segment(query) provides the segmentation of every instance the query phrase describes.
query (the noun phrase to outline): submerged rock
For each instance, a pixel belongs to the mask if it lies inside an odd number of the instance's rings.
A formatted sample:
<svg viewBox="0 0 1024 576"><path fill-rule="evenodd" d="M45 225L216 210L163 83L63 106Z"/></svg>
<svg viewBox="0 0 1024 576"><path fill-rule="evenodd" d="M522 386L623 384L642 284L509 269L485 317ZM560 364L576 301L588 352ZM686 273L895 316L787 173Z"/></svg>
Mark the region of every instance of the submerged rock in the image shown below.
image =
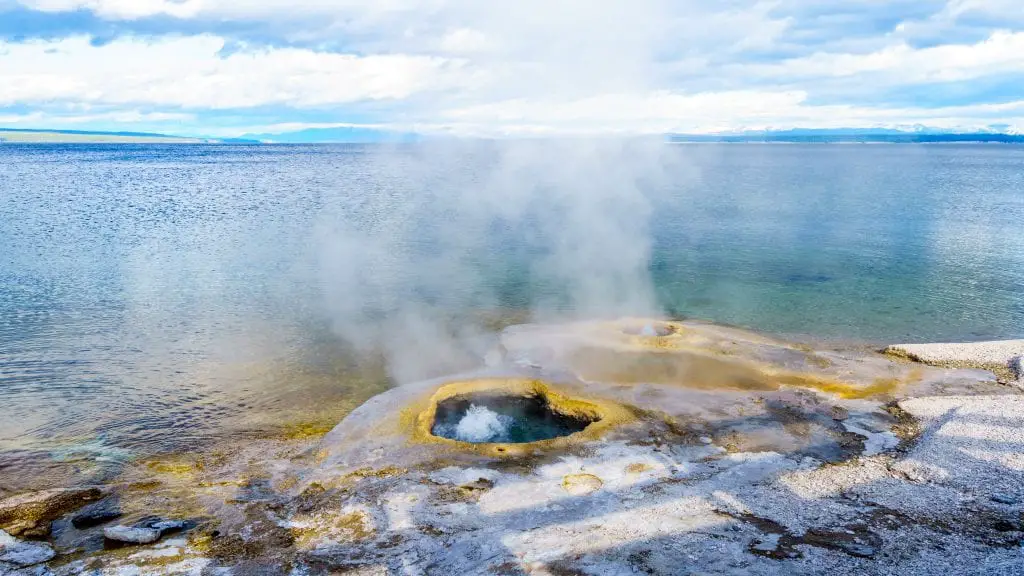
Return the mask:
<svg viewBox="0 0 1024 576"><path fill-rule="evenodd" d="M54 557L55 553L49 545L41 543L33 543L21 541L13 537L4 531L0 529L0 574L6 573L5 565L17 568L23 568L36 565L48 561Z"/></svg>
<svg viewBox="0 0 1024 576"><path fill-rule="evenodd" d="M131 526L120 525L104 528L104 536L110 540L128 544L147 544L155 542L167 533L183 529L186 523L179 521L155 520L147 520Z"/></svg>
<svg viewBox="0 0 1024 576"><path fill-rule="evenodd" d="M37 537L44 537L49 534L49 523L67 513L75 510L86 504L102 497L103 493L99 488L92 487L79 489L55 489L17 495L0 501L0 528L10 534L16 536L26 535Z"/></svg>

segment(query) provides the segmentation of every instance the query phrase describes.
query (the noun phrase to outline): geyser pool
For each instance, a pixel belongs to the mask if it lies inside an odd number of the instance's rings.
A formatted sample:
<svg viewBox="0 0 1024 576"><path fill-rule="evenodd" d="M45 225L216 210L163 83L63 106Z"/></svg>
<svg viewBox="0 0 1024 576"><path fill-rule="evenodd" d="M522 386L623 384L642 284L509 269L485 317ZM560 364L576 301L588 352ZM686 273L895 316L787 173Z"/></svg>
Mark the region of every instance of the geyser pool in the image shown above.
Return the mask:
<svg viewBox="0 0 1024 576"><path fill-rule="evenodd" d="M566 436L582 431L595 420L584 417L564 414L552 408L546 398L538 395L523 396L478 394L470 396L460 396L449 398L438 403L431 432L436 436L471 443L526 443Z"/></svg>
<svg viewBox="0 0 1024 576"><path fill-rule="evenodd" d="M677 333L678 329L674 326L670 324L657 322L628 326L622 329L622 332L630 336L657 337L666 337Z"/></svg>

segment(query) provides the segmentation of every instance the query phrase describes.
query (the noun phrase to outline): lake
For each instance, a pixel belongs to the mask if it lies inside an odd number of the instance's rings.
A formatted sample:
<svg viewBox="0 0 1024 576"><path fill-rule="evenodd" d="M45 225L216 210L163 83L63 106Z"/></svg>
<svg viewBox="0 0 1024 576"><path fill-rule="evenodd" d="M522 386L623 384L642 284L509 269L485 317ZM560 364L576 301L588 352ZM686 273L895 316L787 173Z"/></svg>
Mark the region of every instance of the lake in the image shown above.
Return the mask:
<svg viewBox="0 0 1024 576"><path fill-rule="evenodd" d="M197 450L225 434L330 424L362 401L393 384L471 366L487 347L489 330L522 321L656 313L697 318L815 339L865 343L1024 338L1024 145L860 145L670 144L646 141L466 143L441 141L409 145L0 145L0 471L27 473L43 459L79 467L172 450Z"/></svg>

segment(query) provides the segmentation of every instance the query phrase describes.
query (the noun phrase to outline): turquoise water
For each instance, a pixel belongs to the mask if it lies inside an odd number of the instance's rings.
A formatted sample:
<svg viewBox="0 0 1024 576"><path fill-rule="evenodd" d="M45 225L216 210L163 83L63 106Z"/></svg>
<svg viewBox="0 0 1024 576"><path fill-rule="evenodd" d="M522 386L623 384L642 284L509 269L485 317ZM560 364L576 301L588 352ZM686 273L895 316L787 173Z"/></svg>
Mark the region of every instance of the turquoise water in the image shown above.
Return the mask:
<svg viewBox="0 0 1024 576"><path fill-rule="evenodd" d="M352 357L375 357L380 348L391 375L401 380L459 365L480 326L465 320L480 311L548 317L662 311L779 333L874 342L1024 337L1024 147L1013 145L538 145L428 144L390 148L358 146L2 145L0 154L0 452L109 455L200 445L226 427L256 427L318 409L339 413L388 384L384 377L352 367Z"/></svg>
<svg viewBox="0 0 1024 576"><path fill-rule="evenodd" d="M733 148L697 148L694 152L703 175L667 204L656 229L657 243L654 269L663 298L686 314L773 331L886 342L1008 338L1024 336L1024 146L871 145L752 145Z"/></svg>
<svg viewBox="0 0 1024 576"><path fill-rule="evenodd" d="M532 398L498 396L463 399L453 399L439 403L431 433L437 436L472 443L527 443L567 436L584 430L591 422L570 417L551 410L543 400Z"/></svg>

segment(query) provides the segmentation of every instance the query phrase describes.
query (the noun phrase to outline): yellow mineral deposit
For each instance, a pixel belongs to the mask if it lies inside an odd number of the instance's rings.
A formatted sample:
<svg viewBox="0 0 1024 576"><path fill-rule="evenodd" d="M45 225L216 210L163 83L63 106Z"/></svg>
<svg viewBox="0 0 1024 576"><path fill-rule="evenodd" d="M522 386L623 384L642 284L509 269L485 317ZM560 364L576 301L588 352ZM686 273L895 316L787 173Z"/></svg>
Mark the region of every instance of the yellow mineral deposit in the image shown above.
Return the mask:
<svg viewBox="0 0 1024 576"><path fill-rule="evenodd" d="M592 474L583 473L577 474L570 474L563 477L562 482L562 488L571 495L576 496L581 496L590 494L600 489L603 485L603 481L598 477Z"/></svg>
<svg viewBox="0 0 1024 576"><path fill-rule="evenodd" d="M806 348L775 341L737 329L708 325L689 326L678 322L638 319L629 319L613 322L587 323L578 329L590 333L567 353L567 363L579 377L587 381L632 385L639 384L673 385L702 390L748 391L753 392L773 391L785 386L814 390L846 399L857 399L892 394L903 384L912 383L920 379L920 371L910 371L905 378L878 378L869 384L845 382L823 371L830 366L829 360L807 352ZM804 371L785 370L749 358L742 346L766 344L798 351L805 355L812 370Z"/></svg>

